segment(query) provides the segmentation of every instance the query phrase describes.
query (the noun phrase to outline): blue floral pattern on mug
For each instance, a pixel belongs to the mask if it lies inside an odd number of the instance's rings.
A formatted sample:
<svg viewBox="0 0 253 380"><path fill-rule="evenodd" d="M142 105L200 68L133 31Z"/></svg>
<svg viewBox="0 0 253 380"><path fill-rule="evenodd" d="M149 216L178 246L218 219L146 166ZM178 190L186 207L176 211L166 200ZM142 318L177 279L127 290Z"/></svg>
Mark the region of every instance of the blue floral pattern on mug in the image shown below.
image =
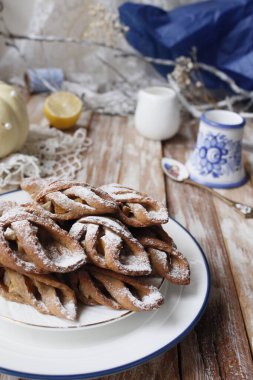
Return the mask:
<svg viewBox="0 0 253 380"><path fill-rule="evenodd" d="M200 132L198 136L197 145L194 151L193 155L191 159L192 165L196 168L200 175L206 176L210 174L213 178L217 178L234 172L240 170L241 166L241 142L228 139L225 135L221 134L214 134L210 132L206 134Z"/></svg>

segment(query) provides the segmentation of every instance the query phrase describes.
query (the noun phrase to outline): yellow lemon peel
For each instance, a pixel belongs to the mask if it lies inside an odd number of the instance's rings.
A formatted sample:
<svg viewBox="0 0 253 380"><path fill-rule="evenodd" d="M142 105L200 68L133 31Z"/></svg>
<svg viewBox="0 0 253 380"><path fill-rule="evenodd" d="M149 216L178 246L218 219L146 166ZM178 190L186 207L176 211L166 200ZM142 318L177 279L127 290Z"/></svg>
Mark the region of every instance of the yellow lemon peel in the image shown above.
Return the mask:
<svg viewBox="0 0 253 380"><path fill-rule="evenodd" d="M67 92L56 92L47 97L44 104L44 113L50 124L55 127L61 129L66 129L71 127L75 125L80 116L82 109L82 101L75 95L71 93Z"/></svg>

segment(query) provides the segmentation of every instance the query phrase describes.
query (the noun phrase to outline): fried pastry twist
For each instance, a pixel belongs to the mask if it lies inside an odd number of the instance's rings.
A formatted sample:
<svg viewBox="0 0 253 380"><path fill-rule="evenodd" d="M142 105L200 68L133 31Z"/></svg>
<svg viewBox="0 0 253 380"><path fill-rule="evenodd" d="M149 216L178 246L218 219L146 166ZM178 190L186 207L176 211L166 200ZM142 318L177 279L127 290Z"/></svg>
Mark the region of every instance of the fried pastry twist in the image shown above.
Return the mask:
<svg viewBox="0 0 253 380"><path fill-rule="evenodd" d="M86 256L83 249L77 241L50 219L46 218L27 212L24 208L18 206L9 211L4 213L0 219L0 264L6 267L17 271L21 273L43 273L54 272L65 273L77 269L86 262Z"/></svg>
<svg viewBox="0 0 253 380"><path fill-rule="evenodd" d="M78 240L84 248L90 262L91 262L100 267L110 269L116 272L133 276L142 275L147 275L151 273L151 269L148 256L142 245L135 239L127 228L119 221L113 218L96 216L91 216L82 218L75 223L70 230L70 235Z"/></svg>
<svg viewBox="0 0 253 380"><path fill-rule="evenodd" d="M147 285L143 279L130 277L104 269L89 265L88 264L85 269L81 269L71 274L70 275L70 281L72 286L75 291L78 298L85 304L92 305L96 305L98 304L110 307L114 309L125 309L133 311L148 311L156 309L162 304L164 300L162 295L156 287L151 285Z"/></svg>
<svg viewBox="0 0 253 380"><path fill-rule="evenodd" d="M98 215L115 213L117 210L117 203L105 192L103 190L92 187L85 183L79 182L59 180L52 181L40 179L30 179L22 182L21 187L30 194L35 201L47 211L49 217L58 220L74 220L87 215ZM34 208L36 209L36 204L34 204Z"/></svg>
<svg viewBox="0 0 253 380"><path fill-rule="evenodd" d="M7 268L0 268L0 295L4 297L5 299L16 302L30 305L42 314L48 314L71 320L76 320L76 298L73 290L63 283L55 279L49 275L33 275L29 274L23 275Z"/></svg>
<svg viewBox="0 0 253 380"><path fill-rule="evenodd" d="M162 227L158 226L154 226L154 227L132 230L133 234L145 248L149 255L152 267L155 273L165 278L174 284L185 285L190 283L190 271L189 264L186 258L178 251L176 246L172 238L164 231Z"/></svg>
<svg viewBox="0 0 253 380"><path fill-rule="evenodd" d="M7 212L16 206L17 206L17 203L12 201L8 201L2 200L0 202L0 217L6 212Z"/></svg>
<svg viewBox="0 0 253 380"><path fill-rule="evenodd" d="M166 223L168 220L168 213L165 207L159 202L155 200L149 196L145 194L119 184L109 184L101 187L102 190L106 192L117 202L119 207L118 212L118 217L121 221L130 226L135 227L145 227L160 224Z"/></svg>

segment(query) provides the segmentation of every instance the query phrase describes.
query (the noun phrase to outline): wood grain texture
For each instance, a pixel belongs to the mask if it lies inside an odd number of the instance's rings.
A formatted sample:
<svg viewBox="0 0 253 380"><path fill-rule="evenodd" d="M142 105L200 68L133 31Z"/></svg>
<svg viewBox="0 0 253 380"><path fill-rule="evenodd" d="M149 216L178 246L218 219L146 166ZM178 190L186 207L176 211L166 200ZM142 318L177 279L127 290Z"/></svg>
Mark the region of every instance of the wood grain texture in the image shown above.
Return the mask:
<svg viewBox="0 0 253 380"><path fill-rule="evenodd" d="M163 380L180 380L180 375L178 369L178 361L177 348L173 348L173 349L155 359L152 360L144 364L127 371L125 371L119 374L108 376L101 378L101 380Z"/></svg>
<svg viewBox="0 0 253 380"><path fill-rule="evenodd" d="M129 122L125 124L124 133L124 139L121 168L118 182L149 194L159 200L165 202L165 194L164 179L160 162L161 162L162 154L161 143L159 142L145 139L136 132L133 123L132 118L129 118Z"/></svg>
<svg viewBox="0 0 253 380"><path fill-rule="evenodd" d="M94 145L87 154L84 165L84 169L79 173L79 178L96 185L118 181L123 184L127 185L151 194L158 199L163 200L165 199L164 179L160 164L161 156L162 152L161 147L161 143L147 140L138 135L133 126L132 120L125 118L113 118L102 116L94 116L88 136L93 139ZM177 348L175 348L165 354L154 360L130 370L114 375L100 378L104 380L126 380L147 379L151 380L176 379L180 378L178 362Z"/></svg>
<svg viewBox="0 0 253 380"><path fill-rule="evenodd" d="M239 302L230 265L229 257L225 245L221 227L212 196L202 190L166 179L167 197L170 214L185 226L199 241L205 252L210 266L212 279L212 287L210 300L206 310L195 330L180 344L182 378L189 379L224 379L249 379L253 378L252 360ZM187 155L183 146L175 148L169 144L164 147L164 155L170 155L184 162Z"/></svg>
<svg viewBox="0 0 253 380"><path fill-rule="evenodd" d="M87 154L85 154L82 170L78 173L78 178L83 180L95 186L99 186L113 182L117 182L119 175L121 165L124 140L124 131L126 127L126 119L118 117L111 118L107 116L102 117L102 116L95 115L92 120L88 134L88 136L92 139L93 143Z"/></svg>
<svg viewBox="0 0 253 380"><path fill-rule="evenodd" d="M232 210L227 206L215 199L215 208L220 222L222 233L227 250L230 264L239 300L241 307L248 336L252 352L253 350L253 268L253 258L252 254L253 246L253 219L249 220L239 216L236 212ZM253 190L251 184L249 183L240 188L222 192L224 195L229 196L234 200L249 204L253 206Z"/></svg>
<svg viewBox="0 0 253 380"><path fill-rule="evenodd" d="M166 198L171 215L188 228L201 244L208 258L212 275L212 288L210 301L204 314L197 326L177 347L147 363L119 374L103 377L102 380L179 380L253 379L253 370L249 339L252 344L252 322L253 318L252 295L252 221L244 220L236 213L209 194L188 185L179 184L164 178L160 166L160 159L163 153L184 161L194 145L197 125L184 118L182 129L177 136L164 144L144 139L136 133L131 119L94 115L88 132L93 141L93 145L85 155L82 168L77 177L94 185L118 181L149 193L162 201ZM225 192L225 194L245 202L253 203L252 183L238 189ZM29 111L32 122L40 122L42 116L41 97L33 97L29 102ZM0 376L0 380L7 380L4 376Z"/></svg>

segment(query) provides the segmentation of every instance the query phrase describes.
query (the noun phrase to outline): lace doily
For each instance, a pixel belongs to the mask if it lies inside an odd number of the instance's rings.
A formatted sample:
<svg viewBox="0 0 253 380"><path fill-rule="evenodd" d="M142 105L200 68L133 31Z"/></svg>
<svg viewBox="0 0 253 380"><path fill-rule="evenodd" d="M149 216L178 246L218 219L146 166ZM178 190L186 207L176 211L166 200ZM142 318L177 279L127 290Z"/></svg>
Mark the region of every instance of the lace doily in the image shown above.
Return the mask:
<svg viewBox="0 0 253 380"><path fill-rule="evenodd" d="M73 135L68 134L54 128L47 127L46 120L44 125L31 124L27 141L21 152L8 156L0 161L0 192L19 187L20 183L24 177L49 177L66 178L71 179L75 178L77 172L81 167L84 153L91 144L91 140L87 136L86 128L78 128Z"/></svg>

